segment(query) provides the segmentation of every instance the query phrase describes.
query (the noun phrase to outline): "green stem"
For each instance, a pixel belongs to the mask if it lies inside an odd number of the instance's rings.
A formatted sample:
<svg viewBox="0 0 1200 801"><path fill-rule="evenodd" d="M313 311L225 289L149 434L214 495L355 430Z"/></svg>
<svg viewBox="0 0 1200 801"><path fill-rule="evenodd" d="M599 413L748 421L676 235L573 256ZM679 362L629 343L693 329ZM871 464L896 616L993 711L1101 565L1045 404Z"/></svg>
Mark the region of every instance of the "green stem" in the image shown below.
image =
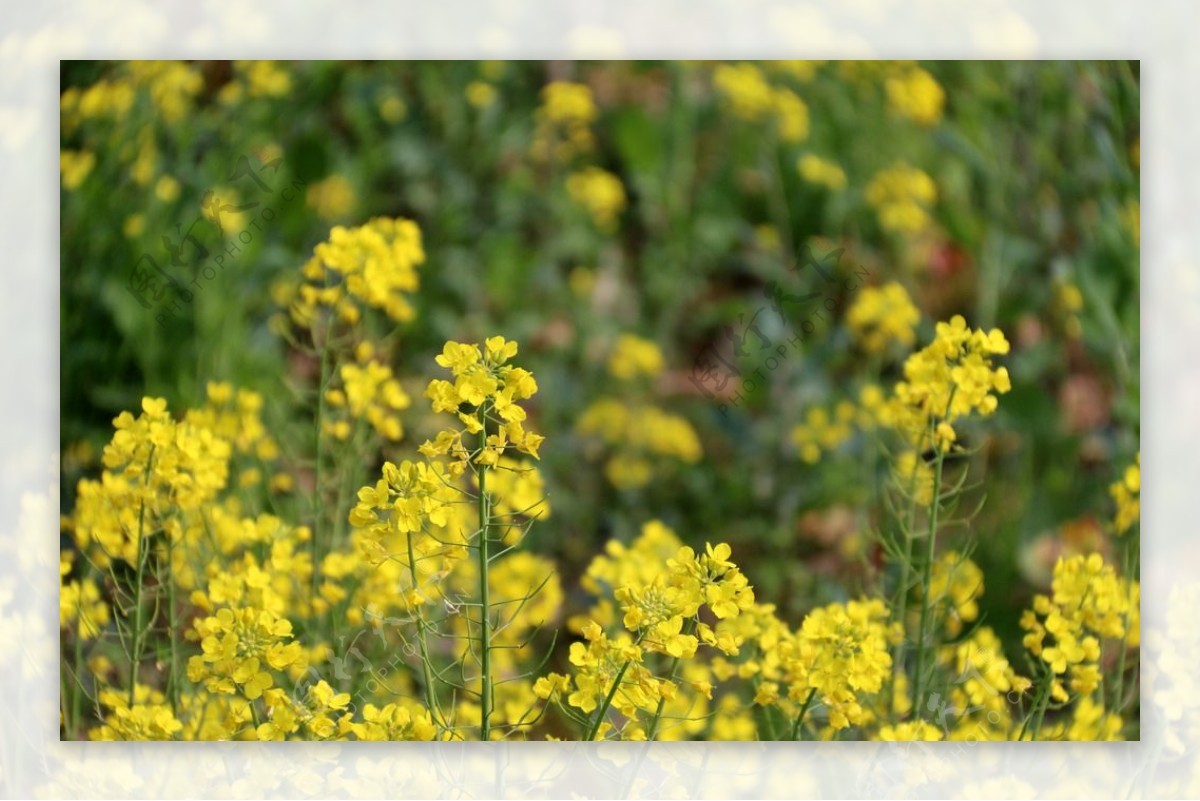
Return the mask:
<svg viewBox="0 0 1200 801"><path fill-rule="evenodd" d="M1129 626L1129 610L1123 614L1123 633L1120 644L1117 669L1115 676L1115 689L1114 698L1109 707L1110 711L1119 714L1124 706L1124 678L1126 666L1126 656L1128 648ZM1126 540L1123 556L1123 576L1128 582L1132 582L1133 554L1135 549L1134 542L1134 532L1130 531Z"/></svg>
<svg viewBox="0 0 1200 801"><path fill-rule="evenodd" d="M656 709L655 714L647 731L646 738L648 742L653 742L660 722L665 703L665 698L660 697ZM674 657L671 664L671 668L669 674L669 679L672 683L676 680L681 659L680 657ZM690 635L694 632L696 625L696 619L692 618L687 621L684 633Z"/></svg>
<svg viewBox="0 0 1200 801"><path fill-rule="evenodd" d="M892 682L888 700L890 721L894 724L897 716L895 697L895 686L898 675L903 673L904 649L908 638L907 617L907 605L910 588L913 544L913 533L916 523L916 486L917 462L915 458L910 481L910 502L908 521L904 531L905 541L905 554L901 567L901 574L897 604L898 610L896 619L902 627L902 636L894 647Z"/></svg>
<svg viewBox="0 0 1200 801"><path fill-rule="evenodd" d="M594 740L620 686L622 679L633 660L627 660L622 666L618 672L604 702L597 711L596 715L585 736L584 741L590 742Z"/></svg>
<svg viewBox="0 0 1200 801"><path fill-rule="evenodd" d="M312 559L310 598L310 604L314 604L317 598L320 575L323 506L321 502L323 461L323 427L325 416L327 383L329 379L329 346L330 326L326 327L322 341L321 352L321 370L318 388L318 405L316 425L315 458L315 474L313 492L313 528L310 544Z"/></svg>
<svg viewBox="0 0 1200 801"><path fill-rule="evenodd" d="M802 724L805 717L815 696L816 689L814 686L809 692L794 723L791 734L791 740L795 741L799 739L803 739L803 733Z"/></svg>
<svg viewBox="0 0 1200 801"><path fill-rule="evenodd" d="M924 703L926 656L928 649L926 641L927 622L933 602L929 591L934 559L940 500L941 483L945 452L934 441L937 452L934 470L934 479L927 536L927 551L923 566L922 587L922 601L918 629L917 652L915 667L915 691L912 699L919 717L924 718L926 709Z"/></svg>
<svg viewBox="0 0 1200 801"><path fill-rule="evenodd" d="M140 665L143 642L143 597L144 570L147 550L143 545L145 525L145 495L153 469L154 446L152 446L148 455L146 470L143 480L143 496L140 500L137 539L135 545L135 553L136 573L134 593L135 621L130 654L128 704L131 711L135 703L135 692L137 681L137 673Z"/></svg>
<svg viewBox="0 0 1200 801"><path fill-rule="evenodd" d="M77 626L74 648L74 673L72 704L72 730L75 739L80 739L79 725L82 713L82 699L83 693L81 668L82 664L82 658L83 642L81 626Z"/></svg>
<svg viewBox="0 0 1200 801"><path fill-rule="evenodd" d="M1036 740L1039 731L1044 717L1045 709L1048 704L1050 693L1054 680L1054 674L1048 668L1045 673L1045 679L1038 689L1038 694L1028 716L1025 718L1018 736L1018 741L1023 740L1031 720L1036 720L1036 725L1031 735L1031 740Z"/></svg>
<svg viewBox="0 0 1200 801"><path fill-rule="evenodd" d="M416 612L418 632L418 643L423 669L426 704L435 721L444 727L444 721L437 706L434 679L428 650L423 612L419 605ZM412 531L407 534L407 546L411 579L414 591L418 588L418 576L415 564L415 553L413 542Z"/></svg>
<svg viewBox="0 0 1200 801"><path fill-rule="evenodd" d="M173 710L179 715L180 688L178 666L178 645L177 641L178 623L176 615L176 601L173 565L173 541L168 531L167 536L167 577L168 605L170 660L169 684Z"/></svg>
<svg viewBox="0 0 1200 801"><path fill-rule="evenodd" d="M491 631L490 620L489 556L488 549L490 514L486 484L488 468L486 464L477 461L479 534L478 547L479 568L481 673L481 738L484 742L490 739L490 719L493 707L490 644ZM480 407L478 414L481 429L479 433L479 452L476 458L481 460L486 450L486 420L485 407Z"/></svg>

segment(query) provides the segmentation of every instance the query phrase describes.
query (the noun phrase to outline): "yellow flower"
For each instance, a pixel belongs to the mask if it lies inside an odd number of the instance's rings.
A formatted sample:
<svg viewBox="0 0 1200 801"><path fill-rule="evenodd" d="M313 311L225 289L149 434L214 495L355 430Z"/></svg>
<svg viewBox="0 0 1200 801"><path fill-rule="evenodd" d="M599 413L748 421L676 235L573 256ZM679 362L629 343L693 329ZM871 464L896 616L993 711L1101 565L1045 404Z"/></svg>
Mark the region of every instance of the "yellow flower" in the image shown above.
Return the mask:
<svg viewBox="0 0 1200 801"><path fill-rule="evenodd" d="M89 731L89 739L97 741L151 741L174 740L184 726L176 717L170 705L165 704L161 694L157 695L157 703L135 703L131 708L123 701L124 695L110 692L102 694L102 704L111 707L111 712L104 717L103 725Z"/></svg>
<svg viewBox="0 0 1200 801"><path fill-rule="evenodd" d="M811 153L807 153L798 158L797 169L804 180L810 183L825 187L832 191L840 191L846 187L847 181L845 173L841 167L833 162Z"/></svg>
<svg viewBox="0 0 1200 801"><path fill-rule="evenodd" d="M400 122L405 116L407 112L407 107L403 100L395 94L390 92L382 92L378 98L377 103L380 116L385 122L394 125Z"/></svg>
<svg viewBox="0 0 1200 801"><path fill-rule="evenodd" d="M590 127L599 115L590 88L583 84L561 81L555 81L542 88L541 103L535 115L536 125L531 148L534 157L544 161L549 160L565 162L594 148L594 139Z"/></svg>
<svg viewBox="0 0 1200 801"><path fill-rule="evenodd" d="M893 470L893 482L903 496L913 498L918 506L927 507L932 504L934 476L932 467L916 452L910 450L902 453L897 457Z"/></svg>
<svg viewBox="0 0 1200 801"><path fill-rule="evenodd" d="M84 640L96 639L110 620L110 611L101 594L100 588L91 577L63 582L72 567L68 560L60 560L60 628L70 629L73 624L77 624L76 630L78 637Z"/></svg>
<svg viewBox="0 0 1200 801"><path fill-rule="evenodd" d="M326 393L326 402L333 411L323 422L328 432L337 439L348 439L351 428L339 417L337 410L343 407L352 418L369 422L378 435L390 441L397 441L403 437L403 427L397 412L409 408L411 401L388 366L375 359L374 346L365 341L356 348L356 363L343 365L340 370L341 387L331 387Z"/></svg>
<svg viewBox="0 0 1200 801"><path fill-rule="evenodd" d="M460 464L470 458L477 463L495 466L509 446L536 458L543 436L524 430L525 410L515 403L537 393L537 384L530 372L507 363L518 351L518 344L497 336L487 340L482 351L478 345L448 342L436 362L452 372L455 382L438 379L431 381L424 394L431 399L434 411L455 414L465 429L442 431L437 438L422 445L420 451L428 457L450 454ZM497 433L487 437L485 446L474 451L463 445L463 434L478 435L482 430L478 410L495 411L500 417ZM464 403L474 408L470 414L458 411Z"/></svg>
<svg viewBox="0 0 1200 801"><path fill-rule="evenodd" d="M615 228L619 216L626 204L626 198L623 186L616 176L600 168L592 166L573 173L568 177L566 185L570 198L586 210L600 229L610 231Z"/></svg>
<svg viewBox="0 0 1200 801"><path fill-rule="evenodd" d="M945 97L944 89L926 70L912 64L900 72L887 78L885 85L890 107L894 111L925 126L931 126L937 123L941 118Z"/></svg>
<svg viewBox="0 0 1200 801"><path fill-rule="evenodd" d="M735 115L748 122L759 122L769 117L773 119L780 139L785 142L793 143L805 140L809 132L809 113L807 105L794 91L785 87L774 87L768 81L761 68L754 64L743 63L735 65L720 64L713 71L713 84L717 91L730 105Z"/></svg>
<svg viewBox="0 0 1200 801"><path fill-rule="evenodd" d="M352 323L359 319L361 304L384 311L393 321L406 322L414 318L415 311L408 299L419 287L418 267L426 260L420 230L414 222L402 219L374 218L365 225L353 228L334 226L328 240L316 246L313 256L301 271L307 283L300 287L299 294L291 303L291 316L300 325L310 325L321 308L334 309L340 317Z"/></svg>
<svg viewBox="0 0 1200 801"><path fill-rule="evenodd" d="M1026 610L1021 619L1021 626L1028 632L1023 641L1026 648L1048 665L1055 674L1068 674L1070 690L1087 696L1099 686L1100 674L1098 667L1101 640L1123 640L1125 647L1136 647L1139 637L1134 629L1140 593L1139 583L1117 576L1113 566L1106 565L1099 553L1059 560L1054 570L1051 595L1036 595L1031 610Z"/></svg>
<svg viewBox="0 0 1200 801"><path fill-rule="evenodd" d="M142 414L138 417L123 411L114 421L115 433L103 453L104 470L99 481L86 479L79 482L72 524L78 546L102 568L118 558L135 564L138 537L148 537L177 512L193 512L209 503L226 486L231 445L211 430L188 421L175 421L168 412L165 399L146 398L142 402Z"/></svg>
<svg viewBox="0 0 1200 801"><path fill-rule="evenodd" d="M798 143L807 139L809 132L809 114L808 107L801 98L788 88L777 88L774 92L773 104L777 120L777 127L781 141L788 143Z"/></svg>
<svg viewBox="0 0 1200 801"><path fill-rule="evenodd" d="M131 61L126 66L134 85L146 88L158 114L168 123L174 123L184 118L191 109L193 99L204 90L204 78L198 66L184 61Z"/></svg>
<svg viewBox="0 0 1200 801"><path fill-rule="evenodd" d="M77 189L90 174L94 167L96 162L95 154L89 151L78 151L62 150L60 154L60 169L64 188L70 191Z"/></svg>
<svg viewBox="0 0 1200 801"><path fill-rule="evenodd" d="M1007 368L993 366L992 356L1007 354L1010 345L1000 330L970 330L961 316L956 315L948 322L938 322L934 342L907 358L904 367L904 380L896 385L892 396L880 413L881 422L899 432L916 448L936 447L944 451L951 447L956 438L954 426L959 420L974 415L985 416L993 414L998 405L997 395L1011 390Z"/></svg>
<svg viewBox="0 0 1200 801"><path fill-rule="evenodd" d="M322 220L336 220L350 215L354 210L357 200L353 185L341 174L333 174L323 180L309 185L306 194L306 205L315 210Z"/></svg>
<svg viewBox="0 0 1200 801"><path fill-rule="evenodd" d="M159 179L155 186L155 194L158 199L165 203L170 203L175 201L179 197L180 191L180 186L178 181L170 175L163 175Z"/></svg>
<svg viewBox="0 0 1200 801"><path fill-rule="evenodd" d="M606 461L605 474L611 483L621 489L635 489L648 483L663 458L694 464L703 454L698 434L686 419L649 404L629 404L614 398L600 398L586 408L576 424L576 431L585 438L602 442L612 452Z"/></svg>
<svg viewBox="0 0 1200 801"><path fill-rule="evenodd" d="M1114 526L1118 534L1123 534L1139 521L1140 515L1140 451L1135 457L1134 463L1126 467L1120 480L1111 484L1109 490L1117 509Z"/></svg>
<svg viewBox="0 0 1200 801"><path fill-rule="evenodd" d="M885 230L903 234L914 234L933 224L928 211L937 198L937 191L933 180L922 171L900 162L876 174L868 185L866 192L866 200L878 213L880 224Z"/></svg>
<svg viewBox="0 0 1200 801"><path fill-rule="evenodd" d="M763 118L772 110L775 99L771 87L761 69L754 64L744 63L736 65L724 64L718 65L713 72L713 85L730 105L735 114L743 119L753 122Z"/></svg>
<svg viewBox="0 0 1200 801"><path fill-rule="evenodd" d="M476 108L481 109L491 105L495 101L496 93L495 87L484 81L475 80L469 83L466 88L465 95L468 103Z"/></svg>
<svg viewBox="0 0 1200 801"><path fill-rule="evenodd" d="M943 732L935 726L925 721L912 721L891 725L886 725L880 728L878 735L878 740L891 742L908 741L941 741L944 737Z"/></svg>
<svg viewBox="0 0 1200 801"><path fill-rule="evenodd" d="M940 556L933 566L929 590L929 596L934 604L945 605L945 627L950 638L956 637L962 632L963 623L973 622L979 615L978 598L984 593L984 574L973 561L955 551L948 551Z"/></svg>
<svg viewBox="0 0 1200 801"><path fill-rule="evenodd" d="M291 79L289 73L279 66L279 62L263 60L235 62L235 69L245 83L248 94L252 97L280 97L289 93L291 89Z"/></svg>
<svg viewBox="0 0 1200 801"><path fill-rule="evenodd" d="M630 334L620 334L608 360L608 372L614 377L621 380L630 380L640 376L655 377L664 370L664 361L662 352L653 341Z"/></svg>
<svg viewBox="0 0 1200 801"><path fill-rule="evenodd" d="M1059 317L1063 320L1067 334L1074 339L1078 339L1082 333L1082 326L1078 315L1083 308L1084 302L1082 293L1076 285L1069 281L1060 281L1055 285L1054 307Z"/></svg>
<svg viewBox="0 0 1200 801"><path fill-rule="evenodd" d="M830 605L812 611L804 620L794 640L783 642L781 658L785 667L789 688L788 697L793 702L802 702L812 691L828 711L829 724L836 730L860 724L868 720L868 712L862 703L864 696L877 693L891 670L886 623L888 612L882 601L873 599Z"/></svg>
<svg viewBox="0 0 1200 801"><path fill-rule="evenodd" d="M291 622L264 609L245 608L241 609L221 608L216 614L197 621L191 635L201 643L202 654L191 657L187 667L188 679L194 682L203 681L209 691L227 694L239 693L251 701L258 698L275 683L271 672L285 669L304 658L298 642L283 643L292 637Z"/></svg>
<svg viewBox="0 0 1200 801"><path fill-rule="evenodd" d="M794 427L791 433L791 440L805 463L814 464L818 462L822 451L833 451L853 435L852 424L857 416L857 411L853 403L842 401L829 410L823 407L812 407L807 411L804 422Z"/></svg>
<svg viewBox="0 0 1200 801"><path fill-rule="evenodd" d="M846 319L855 340L864 350L874 353L884 351L893 342L909 348L916 342L916 326L920 320L920 314L903 285L893 281L879 287L866 287L860 291L847 312Z"/></svg>
<svg viewBox="0 0 1200 801"><path fill-rule="evenodd" d="M145 229L145 216L139 213L128 216L122 226L122 231L125 236L130 239L138 239Z"/></svg>

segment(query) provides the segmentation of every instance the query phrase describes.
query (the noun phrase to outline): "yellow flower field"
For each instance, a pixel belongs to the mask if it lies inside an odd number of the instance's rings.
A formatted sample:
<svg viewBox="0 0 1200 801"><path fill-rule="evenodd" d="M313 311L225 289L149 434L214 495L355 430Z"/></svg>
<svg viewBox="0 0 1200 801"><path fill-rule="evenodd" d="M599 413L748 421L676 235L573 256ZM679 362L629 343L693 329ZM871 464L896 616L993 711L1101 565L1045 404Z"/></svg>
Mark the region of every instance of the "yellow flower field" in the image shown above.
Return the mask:
<svg viewBox="0 0 1200 801"><path fill-rule="evenodd" d="M62 280L61 738L86 740L1113 740L1139 738L1139 73L1126 62L553 62L260 62L64 62L61 100Z"/></svg>

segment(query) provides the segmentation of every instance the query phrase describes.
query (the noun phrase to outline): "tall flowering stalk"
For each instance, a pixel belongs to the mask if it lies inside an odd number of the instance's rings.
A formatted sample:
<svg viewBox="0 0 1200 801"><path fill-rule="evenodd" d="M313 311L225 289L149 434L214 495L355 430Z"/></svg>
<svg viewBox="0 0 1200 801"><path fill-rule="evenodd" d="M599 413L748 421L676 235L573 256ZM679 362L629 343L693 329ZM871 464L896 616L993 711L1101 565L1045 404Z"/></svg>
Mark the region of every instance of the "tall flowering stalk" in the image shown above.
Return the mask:
<svg viewBox="0 0 1200 801"><path fill-rule="evenodd" d="M385 464L383 478L376 486L360 489L359 503L351 513L350 522L383 537L396 530L405 536L411 582L409 590L416 613L427 704L436 717L438 706L436 683L443 681L433 669L426 635L429 625L422 610L425 593L412 538L430 529L452 527L461 495L469 492L458 484L469 473L475 486L475 531L457 535L475 552L478 576L477 597L467 605L478 612L468 639L479 666L480 736L485 741L492 737L495 696L493 616L496 608L491 596L492 545L504 539L495 537L497 502L488 474L507 465L501 461L510 449L537 458L543 436L524 430L525 411L518 402L533 397L538 387L531 373L508 363L518 352L518 344L497 336L480 345L447 342L436 363L452 372L453 381L434 379L425 390L435 412L453 415L460 424L444 430L419 447L426 463ZM450 559L460 547L454 541L431 536L431 540L445 547L429 553L429 542L424 543L425 558ZM388 558L384 546L380 545L381 558ZM439 570L432 577L446 574Z"/></svg>
<svg viewBox="0 0 1200 801"><path fill-rule="evenodd" d="M1009 344L1000 330L969 329L963 317L955 315L949 322L937 323L935 340L906 359L903 378L882 412L881 421L899 434L905 448L896 460L895 484L909 504L906 520L900 522L904 541L900 555L899 622L907 632L906 603L914 567L914 539L924 538L924 552L916 564L918 579L915 589L921 601L915 637L914 702L920 717L928 713L925 697L936 644L931 642L933 617L938 600L931 591L941 515L963 489L965 474L947 490L945 472L948 458L963 454L955 426L970 417L992 415L998 406L997 395L1011 390L1007 368L994 366L991 357L1008 353ZM903 638L895 646L897 670L903 670ZM926 528L919 536L916 531L917 511L924 509Z"/></svg>
<svg viewBox="0 0 1200 801"><path fill-rule="evenodd" d="M310 354L319 363L314 440L314 490L310 500L314 526L309 544L312 561L311 598L317 600L323 560L339 543L337 519L326 520L327 509L341 510L347 488L343 481L329 493L327 467L331 454L346 462L348 453L336 452L332 445L357 438L363 422L369 422L382 439L397 441L403 434L396 412L410 404L386 366L370 361L375 348L367 341L358 341L364 310L380 312L396 323L410 322L416 314L408 297L419 289L419 267L425 260L420 228L413 221L379 217L355 227L335 226L301 269L302 283L285 288L290 323L307 333L309 344L297 341L283 321L277 328L299 349ZM354 350L354 363L348 363L343 351ZM325 494L335 494L337 503L330 503ZM342 408L349 414L337 415Z"/></svg>
<svg viewBox="0 0 1200 801"><path fill-rule="evenodd" d="M420 451L428 457L449 456L451 475L461 475L467 468L473 472L477 491L478 526L474 546L477 555L479 576L477 638L481 676L481 739L490 740L494 697L492 666L492 609L489 580L491 558L489 551L492 535L492 505L488 487L488 475L509 447L537 458L542 436L524 430L525 411L517 402L532 397L537 391L536 381L528 371L507 363L517 354L518 344L496 336L488 339L481 350L479 345L448 342L436 360L440 366L450 369L455 382L437 379L427 386L426 395L432 400L434 411L454 414L464 427L444 430L434 440L423 445ZM475 438L474 448L463 441L468 435Z"/></svg>

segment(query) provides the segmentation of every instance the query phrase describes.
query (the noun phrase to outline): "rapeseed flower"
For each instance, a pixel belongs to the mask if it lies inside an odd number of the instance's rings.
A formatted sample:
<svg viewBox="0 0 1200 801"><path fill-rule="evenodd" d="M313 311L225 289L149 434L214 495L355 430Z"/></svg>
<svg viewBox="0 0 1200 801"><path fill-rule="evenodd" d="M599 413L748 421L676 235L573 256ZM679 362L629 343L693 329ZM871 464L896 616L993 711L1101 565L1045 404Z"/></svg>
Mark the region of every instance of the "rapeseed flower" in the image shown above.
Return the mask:
<svg viewBox="0 0 1200 801"><path fill-rule="evenodd" d="M391 320L406 323L416 315L408 297L419 288L418 267L426 260L419 229L415 222L403 219L375 218L364 225L352 228L337 226L332 229L328 240L317 245L311 258L301 270L305 281L291 307L292 318L301 325L311 325L319 309L325 307L335 310L340 318L352 324L359 320L363 305L383 311Z"/></svg>
<svg viewBox="0 0 1200 801"><path fill-rule="evenodd" d="M879 287L868 287L860 290L847 312L846 321L857 344L869 353L883 352L894 342L909 349L916 341L916 327L920 321L920 313L901 283L893 281Z"/></svg>
<svg viewBox="0 0 1200 801"><path fill-rule="evenodd" d="M625 190L619 178L613 174L597 167L589 166L573 173L567 178L566 187L568 194L573 201L587 211L596 226L602 230L610 232L615 229L618 219L626 204Z"/></svg>
<svg viewBox="0 0 1200 801"><path fill-rule="evenodd" d="M565 163L578 156L589 152L595 147L591 126L599 114L590 88L584 84L556 80L542 88L541 103L535 114L536 123L531 148L532 155L539 160Z"/></svg>
<svg viewBox="0 0 1200 801"><path fill-rule="evenodd" d="M935 125L941 118L945 99L945 93L941 86L928 71L911 64L885 80L885 86L890 108L899 114L925 126Z"/></svg>
<svg viewBox="0 0 1200 801"><path fill-rule="evenodd" d="M1114 521L1115 530L1119 534L1123 534L1139 521L1140 515L1140 451L1135 457L1134 463L1126 467L1120 479L1110 485L1109 492L1116 506L1116 513Z"/></svg>
<svg viewBox="0 0 1200 801"><path fill-rule="evenodd" d="M923 171L900 162L877 173L866 187L866 198L869 204L876 209L880 224L885 230L902 234L914 234L933 225L928 211L937 198L937 189L932 179Z"/></svg>
<svg viewBox="0 0 1200 801"><path fill-rule="evenodd" d="M1006 367L994 367L992 357L1009 353L1009 344L1001 330L969 330L963 317L956 315L948 322L937 323L935 341L908 358L904 365L904 380L895 385L893 396L882 413L883 422L900 433L915 447L923 448L933 446L944 451L952 446L958 436L953 426L966 417L992 415L998 406L997 395L1008 392L1011 385Z"/></svg>
<svg viewBox="0 0 1200 801"><path fill-rule="evenodd" d="M805 181L819 186L823 186L831 191L836 192L843 190L847 184L847 178L843 169L836 163L811 153L806 153L799 158L797 162L798 172Z"/></svg>

